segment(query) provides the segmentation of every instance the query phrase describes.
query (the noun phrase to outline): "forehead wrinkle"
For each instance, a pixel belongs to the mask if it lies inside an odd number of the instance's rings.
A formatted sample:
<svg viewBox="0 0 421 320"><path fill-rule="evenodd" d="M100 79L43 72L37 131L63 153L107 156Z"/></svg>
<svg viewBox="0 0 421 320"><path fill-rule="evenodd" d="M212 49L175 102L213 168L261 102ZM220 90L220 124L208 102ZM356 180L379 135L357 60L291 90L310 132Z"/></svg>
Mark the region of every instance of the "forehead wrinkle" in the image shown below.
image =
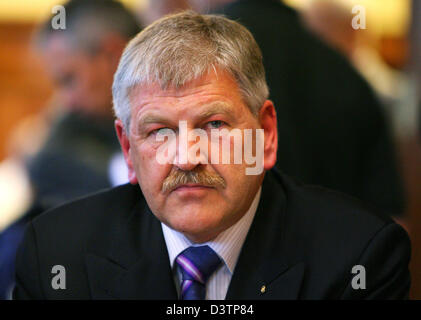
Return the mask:
<svg viewBox="0 0 421 320"><path fill-rule="evenodd" d="M194 106L190 107L190 109L194 109L198 108L202 109L196 117L200 118L200 119L209 117L216 114L224 114L231 115L233 111L232 112L232 107L228 103L220 101L215 101L217 102L213 102L202 104L204 105ZM147 114L141 118L140 123L143 124L147 124L159 122L167 122L168 120L166 117L159 115L154 114L150 115Z"/></svg>

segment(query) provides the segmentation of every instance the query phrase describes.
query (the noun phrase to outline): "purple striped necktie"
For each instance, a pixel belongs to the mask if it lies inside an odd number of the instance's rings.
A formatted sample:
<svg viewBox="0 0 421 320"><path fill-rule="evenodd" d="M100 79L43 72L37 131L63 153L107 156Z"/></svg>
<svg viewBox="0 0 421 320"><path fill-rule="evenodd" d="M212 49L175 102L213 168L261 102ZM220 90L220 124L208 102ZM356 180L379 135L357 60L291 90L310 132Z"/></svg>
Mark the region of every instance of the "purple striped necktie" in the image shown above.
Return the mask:
<svg viewBox="0 0 421 320"><path fill-rule="evenodd" d="M186 249L177 256L176 262L182 276L181 289L181 300L204 300L206 296L206 283L209 278L222 262L218 256L208 245L195 247L191 246Z"/></svg>

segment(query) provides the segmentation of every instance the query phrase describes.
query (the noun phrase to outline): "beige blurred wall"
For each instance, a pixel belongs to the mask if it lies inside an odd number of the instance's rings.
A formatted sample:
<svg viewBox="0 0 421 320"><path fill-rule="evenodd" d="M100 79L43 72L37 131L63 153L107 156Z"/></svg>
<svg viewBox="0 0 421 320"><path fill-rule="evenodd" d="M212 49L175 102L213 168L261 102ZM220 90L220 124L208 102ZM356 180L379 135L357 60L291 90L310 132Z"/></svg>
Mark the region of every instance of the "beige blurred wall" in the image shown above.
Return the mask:
<svg viewBox="0 0 421 320"><path fill-rule="evenodd" d="M0 21L5 22L20 22L25 23L38 22L46 18L50 13L52 8L57 5L63 4L66 0L5 0L0 2ZM129 7L134 8L139 6L143 6L146 0L119 0Z"/></svg>
<svg viewBox="0 0 421 320"><path fill-rule="evenodd" d="M411 6L410 0L323 0L325 1L341 3L343 6L351 8L356 5L361 5L365 7L367 19L367 27L372 32L379 36L392 36L394 37L401 36L407 33L409 25ZM300 10L309 6L313 0L284 0L285 3Z"/></svg>
<svg viewBox="0 0 421 320"><path fill-rule="evenodd" d="M22 124L27 123L29 119L38 114L47 106L52 93L52 86L39 60L31 49L31 36L37 24L47 18L51 13L52 8L56 5L63 4L66 0L0 0L0 7L0 161L11 155L11 151L15 148L16 137L22 130ZM146 3L146 0L121 0L130 8L137 9Z"/></svg>

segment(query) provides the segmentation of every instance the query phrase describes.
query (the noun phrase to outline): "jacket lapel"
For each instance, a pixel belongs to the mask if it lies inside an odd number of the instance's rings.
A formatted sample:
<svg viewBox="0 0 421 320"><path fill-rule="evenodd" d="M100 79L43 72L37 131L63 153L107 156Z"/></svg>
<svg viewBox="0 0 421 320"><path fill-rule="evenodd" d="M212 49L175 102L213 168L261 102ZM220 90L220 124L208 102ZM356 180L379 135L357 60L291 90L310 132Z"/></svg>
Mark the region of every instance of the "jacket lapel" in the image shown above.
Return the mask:
<svg viewBox="0 0 421 320"><path fill-rule="evenodd" d="M268 300L273 299L290 300L299 298L299 294L306 266L303 262L290 259L289 251L291 244L286 244L284 231L287 227L285 219L286 201L285 193L276 173L267 172L262 188L262 196L253 222L239 257L227 294L227 299L261 299Z"/></svg>
<svg viewBox="0 0 421 320"><path fill-rule="evenodd" d="M177 299L177 295L172 272L170 266L167 250L160 223L150 211L141 195L139 201L129 216L121 221L109 237L110 241L104 254L90 251L85 258L88 274L88 278L93 299Z"/></svg>

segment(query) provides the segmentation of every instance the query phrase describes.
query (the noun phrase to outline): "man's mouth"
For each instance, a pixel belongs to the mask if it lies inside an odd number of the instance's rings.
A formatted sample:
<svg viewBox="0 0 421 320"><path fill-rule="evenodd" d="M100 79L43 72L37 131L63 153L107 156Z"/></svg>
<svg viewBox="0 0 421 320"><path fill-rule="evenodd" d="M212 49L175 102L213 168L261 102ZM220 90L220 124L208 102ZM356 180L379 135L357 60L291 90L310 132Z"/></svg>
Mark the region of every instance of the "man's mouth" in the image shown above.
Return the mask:
<svg viewBox="0 0 421 320"><path fill-rule="evenodd" d="M192 190L210 189L214 187L203 185L204 184L200 184L188 183L190 184L185 184L179 185L171 191L184 191Z"/></svg>

